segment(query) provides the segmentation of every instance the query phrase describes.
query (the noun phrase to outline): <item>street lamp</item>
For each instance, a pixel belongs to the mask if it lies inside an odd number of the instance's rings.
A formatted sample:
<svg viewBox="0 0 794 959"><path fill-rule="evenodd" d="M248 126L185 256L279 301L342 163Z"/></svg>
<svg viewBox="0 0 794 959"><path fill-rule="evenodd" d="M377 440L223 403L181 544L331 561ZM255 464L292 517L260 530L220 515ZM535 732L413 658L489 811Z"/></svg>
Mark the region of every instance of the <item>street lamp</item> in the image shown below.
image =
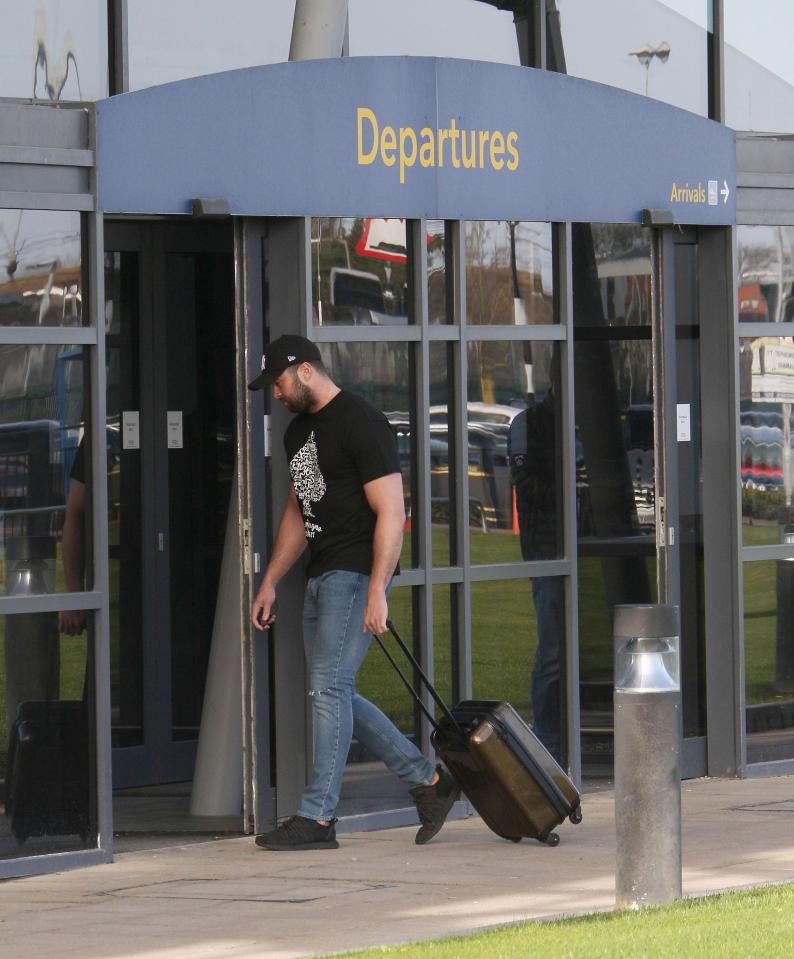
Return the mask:
<svg viewBox="0 0 794 959"><path fill-rule="evenodd" d="M644 66L646 71L645 86L645 95L648 96L648 85L650 64L654 58L658 58L661 63L666 63L670 54L670 45L664 41L654 48L648 44L634 51L630 51L629 55L637 57L639 63Z"/></svg>

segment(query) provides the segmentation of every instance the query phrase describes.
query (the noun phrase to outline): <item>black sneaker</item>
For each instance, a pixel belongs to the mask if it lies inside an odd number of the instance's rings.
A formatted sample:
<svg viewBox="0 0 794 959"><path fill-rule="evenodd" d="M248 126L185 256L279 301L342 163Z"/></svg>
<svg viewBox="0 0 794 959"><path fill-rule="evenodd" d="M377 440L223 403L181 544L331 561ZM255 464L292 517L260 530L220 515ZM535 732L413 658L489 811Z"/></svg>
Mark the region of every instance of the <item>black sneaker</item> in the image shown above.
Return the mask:
<svg viewBox="0 0 794 959"><path fill-rule="evenodd" d="M285 821L272 831L258 835L255 839L256 844L263 848L276 851L293 850L336 849L338 845L335 834L335 820L325 826L311 819L296 815Z"/></svg>
<svg viewBox="0 0 794 959"><path fill-rule="evenodd" d="M440 831L452 807L459 797L461 789L444 767L438 765L437 770L439 778L437 783L430 785L414 787L410 791L418 810L421 826L416 835L415 840L416 844L426 844Z"/></svg>

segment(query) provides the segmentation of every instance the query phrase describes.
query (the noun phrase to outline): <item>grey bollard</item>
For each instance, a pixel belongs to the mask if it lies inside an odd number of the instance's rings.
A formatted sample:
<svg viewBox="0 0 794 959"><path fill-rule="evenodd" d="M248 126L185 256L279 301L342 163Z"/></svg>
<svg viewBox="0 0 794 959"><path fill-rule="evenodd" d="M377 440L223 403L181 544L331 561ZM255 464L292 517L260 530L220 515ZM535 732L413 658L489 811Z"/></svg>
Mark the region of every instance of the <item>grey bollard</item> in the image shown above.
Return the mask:
<svg viewBox="0 0 794 959"><path fill-rule="evenodd" d="M680 625L678 606L663 605L615 606L614 614L615 660L614 725L616 851L616 909L632 909L669 902L682 896L680 736L681 707L679 639Z"/></svg>

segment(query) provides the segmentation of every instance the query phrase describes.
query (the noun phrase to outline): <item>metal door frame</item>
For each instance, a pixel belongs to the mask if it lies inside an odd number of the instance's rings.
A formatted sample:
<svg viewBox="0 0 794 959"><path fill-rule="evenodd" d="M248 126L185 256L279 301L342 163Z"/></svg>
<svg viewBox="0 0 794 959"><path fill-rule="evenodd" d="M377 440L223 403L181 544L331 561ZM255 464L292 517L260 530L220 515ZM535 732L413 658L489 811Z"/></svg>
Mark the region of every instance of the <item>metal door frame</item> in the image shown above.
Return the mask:
<svg viewBox="0 0 794 959"><path fill-rule="evenodd" d="M416 322L406 326L370 326L320 325L313 321L311 267L311 217L267 219L267 289L264 325L270 337L294 331L321 343L390 342L405 344L415 352L418 381L414 392L418 423L417 471L420 476L413 524L425 546L419 566L403 569L393 585L414 590L414 640L427 675L434 679L434 586L453 587L453 616L458 616L452 642L454 698L469 698L472 691L471 651L472 645L471 594L477 583L520 581L535 576L559 576L567 579L563 684L567 698L568 767L576 780L581 776L578 736L578 624L576 611L575 512L575 439L573 433L571 233L570 224L550 224L554 250L557 322L544 325L479 326L467 323L465 231L462 220L446 221L452 287L448 304L454 323L429 324L424 257L414 258L413 308ZM557 559L474 565L469 551L467 407L468 344L474 342L504 339L517 342L548 341L558 345L561 374L562 416L567 417L560 484L566 498L564 555ZM304 580L298 563L279 584L279 618L272 640L272 668L279 681L273 686L273 726L277 752L273 766L277 784L275 813L293 813L311 767L311 743L303 652L300 636ZM428 352L431 344L448 344L451 387L450 433L456 438L453 456L457 488L454 556L447 567L431 565L427 546L432 540L432 512L422 507L422 465L429 457L428 402L421 391L427 388ZM268 460L268 475L273 477L271 494L263 504L256 489L255 512L269 506L273 518L279 518L290 479L281 437L291 415L278 404L272 404L272 454ZM346 817L338 829L372 829L413 823L415 814L407 799L404 806ZM257 392L252 401L254 438L260 431L257 418L271 407L269 397ZM420 249L428 228L425 219L408 219L414 249ZM417 731L423 745L427 745L428 725L422 722ZM259 370L259 353L249 361L252 375Z"/></svg>
<svg viewBox="0 0 794 959"><path fill-rule="evenodd" d="M677 430L677 331L675 253L676 238L671 227L652 229L652 353L653 357L655 448L657 569L658 601L681 606L681 565L679 535L680 526L679 465ZM707 736L683 737L683 714L681 714L682 760L681 764L682 778L694 778L707 773Z"/></svg>
<svg viewBox="0 0 794 959"><path fill-rule="evenodd" d="M706 775L733 776L740 772L743 719L740 590L736 567L740 506L737 484L735 357L731 335L734 299L732 289L731 228L697 227L697 307L700 335L699 347L701 423L701 465L704 495L702 504L704 565L705 648L704 652L706 736L682 738L682 771L684 778ZM658 423L656 473L664 501L664 518L657 513L657 542L660 600L680 605L679 494L678 483L675 270L675 228L654 229L653 238L655 419Z"/></svg>
<svg viewBox="0 0 794 959"><path fill-rule="evenodd" d="M240 541L243 545L243 569L241 607L243 730L244 827L246 832L261 832L275 821L275 786L271 682L273 649L269 635L257 634L250 623L249 610L273 539L269 506L270 474L269 423L264 392L250 392L246 385L260 373L265 321L269 298L265 281L268 253L268 223L260 218L235 219L234 242L235 264L236 414L238 463L238 507L241 526Z"/></svg>
<svg viewBox="0 0 794 959"><path fill-rule="evenodd" d="M103 267L103 218L96 208L95 126L93 114L84 104L9 102L0 103L0 130L13 136L0 163L0 206L11 209L79 211L83 238L82 273L87 324L80 327L2 327L0 341L4 344L81 346L85 351L89 388L86 398L90 411L86 431L91 448L90 519L107 516L106 455L104 283ZM0 862L0 879L44 873L111 861L113 845L109 721L110 712L108 579L107 574L107 524L95 521L88 524L93 563L83 592L23 597L0 597L0 614L54 613L64 609L85 610L94 647L94 740L97 828L96 846L71 852L24 855ZM4 174L11 170L14 184L9 191ZM33 143L30 135L36 129L43 138Z"/></svg>
<svg viewBox="0 0 794 959"><path fill-rule="evenodd" d="M152 330L153 279L151 273L153 257L146 250L146 225L136 222L106 222L104 240L106 252L134 253L138 255L138 328L135 332L139 348L139 367L138 386L141 423L151 423L154 406L151 391L142 389L144 369L150 358L141 330ZM158 704L158 697L154 695L156 673L152 660L153 644L142 643L142 720L143 744L129 747L116 747L112 749L113 787L118 788L153 779L157 761L146 744L154 739L153 716ZM149 477L151 471L149 461L153 444L144 440L149 430L141 430L140 466L141 510L141 544L143 556L150 556L155 536L143 518L154 514L153 492L157 483ZM151 615L152 603L147 600L156 586L155 563L142 562L141 575L142 604L141 617L141 628L144 638L152 625L157 629L157 618Z"/></svg>

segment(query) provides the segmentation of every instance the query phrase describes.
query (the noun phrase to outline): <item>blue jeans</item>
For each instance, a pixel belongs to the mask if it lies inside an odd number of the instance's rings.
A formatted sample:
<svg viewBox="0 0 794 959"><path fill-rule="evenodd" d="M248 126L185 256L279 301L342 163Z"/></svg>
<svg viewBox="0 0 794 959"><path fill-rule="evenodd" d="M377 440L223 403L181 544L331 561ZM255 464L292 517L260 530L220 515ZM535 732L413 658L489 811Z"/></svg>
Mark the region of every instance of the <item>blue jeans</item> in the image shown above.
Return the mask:
<svg viewBox="0 0 794 959"><path fill-rule="evenodd" d="M560 663L563 638L564 592L564 580L560 577L537 577L532 579L532 591L537 623L537 649L531 677L531 688L534 720L533 729L538 737L557 760L561 759Z"/></svg>
<svg viewBox="0 0 794 959"><path fill-rule="evenodd" d="M377 707L356 693L355 678L373 636L362 631L369 577L349 571L332 571L310 579L306 589L303 618L304 644L308 662L314 739L312 780L302 795L298 815L315 820L332 820L338 803L346 761L353 736L378 758L410 788L429 783L436 769Z"/></svg>

